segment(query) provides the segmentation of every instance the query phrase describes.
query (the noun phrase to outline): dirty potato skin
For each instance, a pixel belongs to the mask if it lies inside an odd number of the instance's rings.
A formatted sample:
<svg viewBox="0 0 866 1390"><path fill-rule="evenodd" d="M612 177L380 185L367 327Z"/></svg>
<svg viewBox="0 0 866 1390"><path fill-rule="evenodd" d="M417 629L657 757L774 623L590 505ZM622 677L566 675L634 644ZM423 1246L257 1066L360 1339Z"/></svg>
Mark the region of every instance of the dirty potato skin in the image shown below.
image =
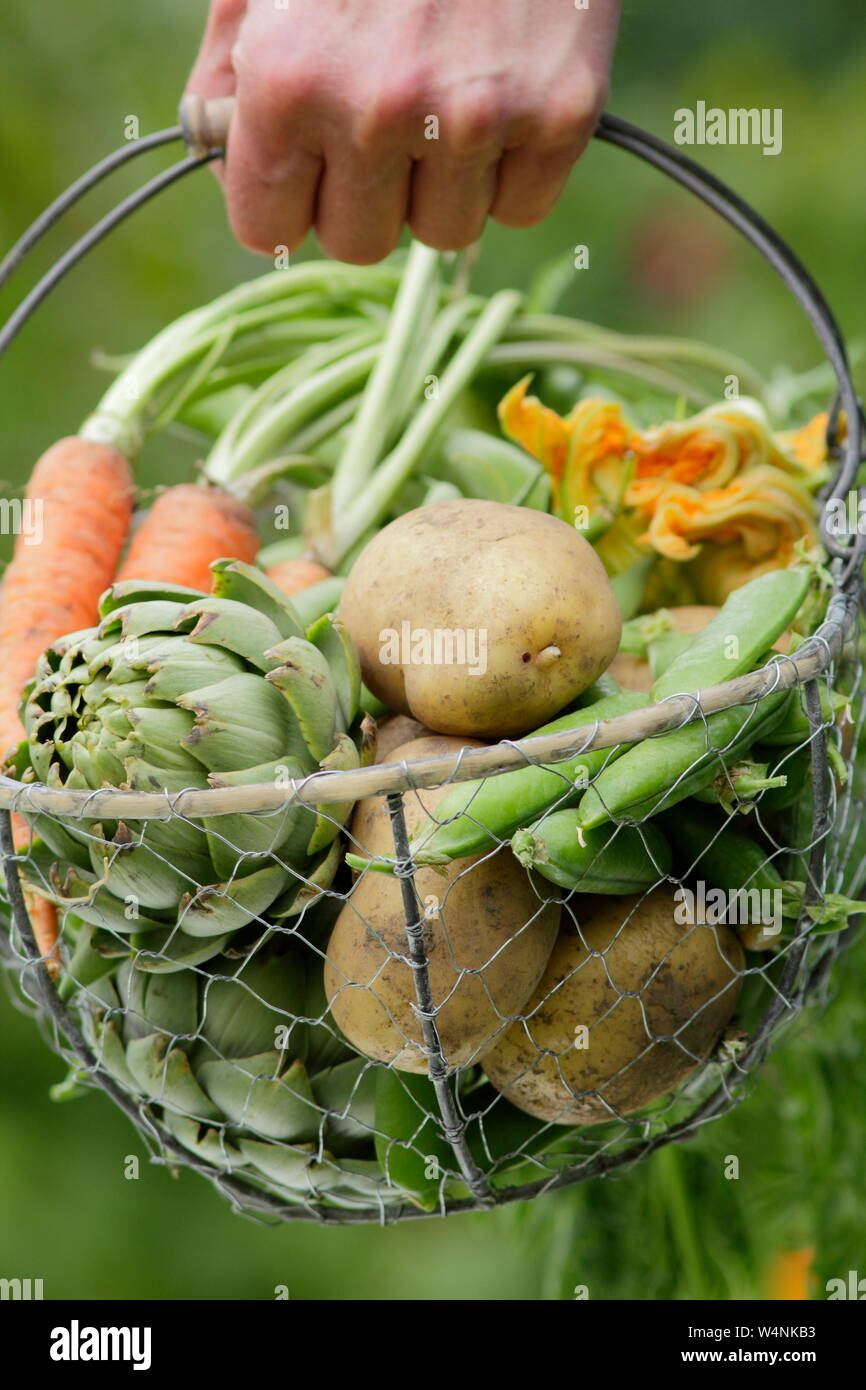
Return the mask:
<svg viewBox="0 0 866 1390"><path fill-rule="evenodd" d="M580 898L580 934L567 915L543 976L524 1011L528 1022L511 1024L484 1058L483 1066L491 1083L516 1106L541 1120L568 1125L593 1124L636 1111L669 1091L697 1065L693 1057L707 1058L729 1021L739 993L744 957L737 935L726 926L680 925L673 916L677 904L669 890L660 887L645 898ZM576 1029L582 1025L588 1027L588 1047L575 1048ZM656 1041L676 1035L680 1042ZM639 994L639 999L625 996L626 990Z"/></svg>
<svg viewBox="0 0 866 1390"><path fill-rule="evenodd" d="M424 737L433 732L416 720L401 714L392 714L381 717L377 722L376 763L392 762L392 752L409 741Z"/></svg>
<svg viewBox="0 0 866 1390"><path fill-rule="evenodd" d="M493 738L520 735L545 723L604 672L617 651L622 623L615 596L598 555L576 530L555 517L526 508L475 499L452 499L416 509L395 520L372 539L353 566L341 598L340 615L358 649L366 685L389 706L442 733ZM409 632L486 633L486 670L472 675L469 664L383 662L383 632L402 633L405 622Z"/></svg>
<svg viewBox="0 0 866 1390"><path fill-rule="evenodd" d="M502 1026L502 1019L518 1015L542 974L557 933L560 907L552 902L543 908L528 875L505 846L497 854L453 861L444 874L428 868L418 871L415 882L422 904L434 897L441 905L441 916L429 916L426 938L433 1005L442 1005L435 1021L449 1069L476 1060ZM365 1055L408 1072L427 1072L421 1028L412 1006L416 999L413 971L404 961L391 957L408 953L400 884L395 878L368 871L357 884L336 922L326 951L325 986L333 1018L350 1042ZM359 802L350 832L369 854L394 855L387 805L382 797ZM413 741L391 752L391 760L429 757L480 744L475 741L434 736ZM425 821L447 789L439 788L404 795L405 813L410 837Z"/></svg>

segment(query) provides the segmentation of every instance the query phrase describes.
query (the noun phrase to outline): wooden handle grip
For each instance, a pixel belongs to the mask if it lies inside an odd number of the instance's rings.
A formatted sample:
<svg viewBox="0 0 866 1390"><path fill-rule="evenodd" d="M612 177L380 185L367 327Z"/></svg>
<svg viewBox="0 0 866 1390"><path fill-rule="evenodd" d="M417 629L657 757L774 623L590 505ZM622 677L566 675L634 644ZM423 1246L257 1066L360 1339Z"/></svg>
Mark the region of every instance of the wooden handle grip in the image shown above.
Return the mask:
<svg viewBox="0 0 866 1390"><path fill-rule="evenodd" d="M235 106L235 97L207 99L193 94L186 94L181 102L179 112L187 147L191 155L203 155L212 151L225 148L228 132Z"/></svg>

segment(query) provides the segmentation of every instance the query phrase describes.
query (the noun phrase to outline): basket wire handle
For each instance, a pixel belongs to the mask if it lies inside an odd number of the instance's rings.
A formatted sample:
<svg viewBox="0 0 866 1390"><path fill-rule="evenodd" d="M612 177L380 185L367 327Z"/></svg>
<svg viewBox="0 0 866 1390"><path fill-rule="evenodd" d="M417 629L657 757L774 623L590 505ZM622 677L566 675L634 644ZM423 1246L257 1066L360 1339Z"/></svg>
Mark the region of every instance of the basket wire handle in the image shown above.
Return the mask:
<svg viewBox="0 0 866 1390"><path fill-rule="evenodd" d="M681 184L731 224L761 253L802 306L829 360L837 380L837 397L830 411L830 445L835 446L840 405L846 416L847 434L841 453L842 460L834 486L835 495L846 494L853 486L863 454L863 415L851 377L845 345L838 323L823 294L808 270L778 233L748 203L706 169L654 135L606 112L601 118L595 132L595 137L617 145L640 157ZM862 537L852 546L841 546L828 531L826 513L821 528L823 545L834 557L849 561L849 568L859 568L866 546Z"/></svg>
<svg viewBox="0 0 866 1390"><path fill-rule="evenodd" d="M172 166L127 197L115 208L101 219L62 256L55 263L19 305L0 331L0 358L39 306L77 263L116 227L135 211L164 189L196 169L218 158L219 152L211 152L201 156L190 157ZM18 246L35 244L41 234L32 234L39 223L34 223L32 229L21 238ZM76 199L72 199L44 226L52 225ZM59 199L42 217L46 218L64 199ZM14 248L7 260L11 260L15 253ZM19 263L16 259L11 268Z"/></svg>
<svg viewBox="0 0 866 1390"><path fill-rule="evenodd" d="M0 290L6 284L22 261L51 228L78 202L91 190L118 168L144 153L184 138L184 126L178 125L128 143L101 160L72 184L41 213L0 262Z"/></svg>

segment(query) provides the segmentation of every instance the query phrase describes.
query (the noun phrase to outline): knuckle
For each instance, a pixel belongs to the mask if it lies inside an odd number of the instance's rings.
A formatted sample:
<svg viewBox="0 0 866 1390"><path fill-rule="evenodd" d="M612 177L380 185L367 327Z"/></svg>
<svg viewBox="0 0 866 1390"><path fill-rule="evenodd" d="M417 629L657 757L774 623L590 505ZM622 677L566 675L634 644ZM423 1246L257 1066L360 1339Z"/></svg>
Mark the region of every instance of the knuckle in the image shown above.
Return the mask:
<svg viewBox="0 0 866 1390"><path fill-rule="evenodd" d="M608 85L599 75L585 73L578 78L565 98L561 98L551 106L547 119L548 129L558 144L572 143L586 138L595 124L606 102L609 91Z"/></svg>
<svg viewBox="0 0 866 1390"><path fill-rule="evenodd" d="M286 247L291 254L300 246L309 227L303 216L286 217L279 208L268 205L270 190L260 183L244 187L228 187L226 199L228 219L233 234L239 243L247 249L273 259L280 248Z"/></svg>
<svg viewBox="0 0 866 1390"><path fill-rule="evenodd" d="M450 149L455 153L462 156L486 153L498 144L503 121L503 99L498 89L493 83L477 83L465 91L443 123L444 134Z"/></svg>
<svg viewBox="0 0 866 1390"><path fill-rule="evenodd" d="M360 103L352 124L352 142L359 150L374 149L395 143L395 136L398 141L412 124L423 118L424 84L419 73L407 72L395 77Z"/></svg>
<svg viewBox="0 0 866 1390"><path fill-rule="evenodd" d="M287 119L309 108L315 99L319 86L317 69L311 64L290 64L278 56L252 58L241 49L235 53L234 64L238 79L240 98L268 121Z"/></svg>
<svg viewBox="0 0 866 1390"><path fill-rule="evenodd" d="M578 143L587 123L587 115L570 101L548 105L542 112L536 126L536 141L543 149L562 149L572 147Z"/></svg>
<svg viewBox="0 0 866 1390"><path fill-rule="evenodd" d="M573 81L567 91L551 96L546 95L528 109L518 127L521 137L512 143L530 143L546 151L560 151L577 150L583 147L591 133L607 99L607 86L602 80L586 74Z"/></svg>

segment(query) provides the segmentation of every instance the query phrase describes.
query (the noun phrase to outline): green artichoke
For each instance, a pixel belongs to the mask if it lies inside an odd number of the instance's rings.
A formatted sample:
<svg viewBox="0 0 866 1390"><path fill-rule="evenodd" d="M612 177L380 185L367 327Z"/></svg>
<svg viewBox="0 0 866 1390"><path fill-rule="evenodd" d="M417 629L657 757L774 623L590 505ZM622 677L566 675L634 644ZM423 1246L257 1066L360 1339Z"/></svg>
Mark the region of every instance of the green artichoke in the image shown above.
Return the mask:
<svg viewBox="0 0 866 1390"><path fill-rule="evenodd" d="M292 604L260 570L238 561L215 562L212 595L129 580L104 595L98 627L66 636L45 653L25 694L22 714L26 735L18 775L52 786L86 790L109 788L176 793L188 788L233 788L255 783L281 785L319 770L357 768L365 736L359 717L360 676L356 654L339 620L327 614L305 632ZM316 808L290 802L271 812L122 822L28 815L35 836L23 872L30 885L65 911L68 937L77 938L69 973L81 984L94 979L131 952L142 969L171 971L203 963L222 952L240 930L260 930L301 912L331 881L340 861L339 831L352 806L346 804Z"/></svg>
<svg viewBox="0 0 866 1390"><path fill-rule="evenodd" d="M298 935L261 941L246 957L231 951L200 968L168 973L145 972L127 957L113 974L75 992L71 1006L100 1067L214 1175L229 1174L292 1205L380 1210L410 1204L432 1212L443 1200L469 1197L441 1127L433 1084L425 1075L406 1076L354 1052L327 1013L320 948L328 938L320 917L334 908L323 902L309 916L306 927L316 944ZM465 1075L461 1107L467 1121L466 1136L474 1158L490 1175L494 1188L509 1184L517 1172L530 1181L546 1170L530 1157L550 1145L551 1129L509 1106L474 1070ZM74 1075L57 1093L76 1094L81 1080Z"/></svg>
<svg viewBox="0 0 866 1390"><path fill-rule="evenodd" d="M357 1207L399 1200L402 1194L387 1181L377 1160L374 1139L377 1067L351 1050L327 1018L320 959L306 943L272 941L245 958L217 957L203 969L160 974L139 970L131 959L123 961L112 979L104 978L75 998L85 1034L99 1061L127 1093L152 1109L178 1142L213 1169L234 1174L291 1202Z"/></svg>

